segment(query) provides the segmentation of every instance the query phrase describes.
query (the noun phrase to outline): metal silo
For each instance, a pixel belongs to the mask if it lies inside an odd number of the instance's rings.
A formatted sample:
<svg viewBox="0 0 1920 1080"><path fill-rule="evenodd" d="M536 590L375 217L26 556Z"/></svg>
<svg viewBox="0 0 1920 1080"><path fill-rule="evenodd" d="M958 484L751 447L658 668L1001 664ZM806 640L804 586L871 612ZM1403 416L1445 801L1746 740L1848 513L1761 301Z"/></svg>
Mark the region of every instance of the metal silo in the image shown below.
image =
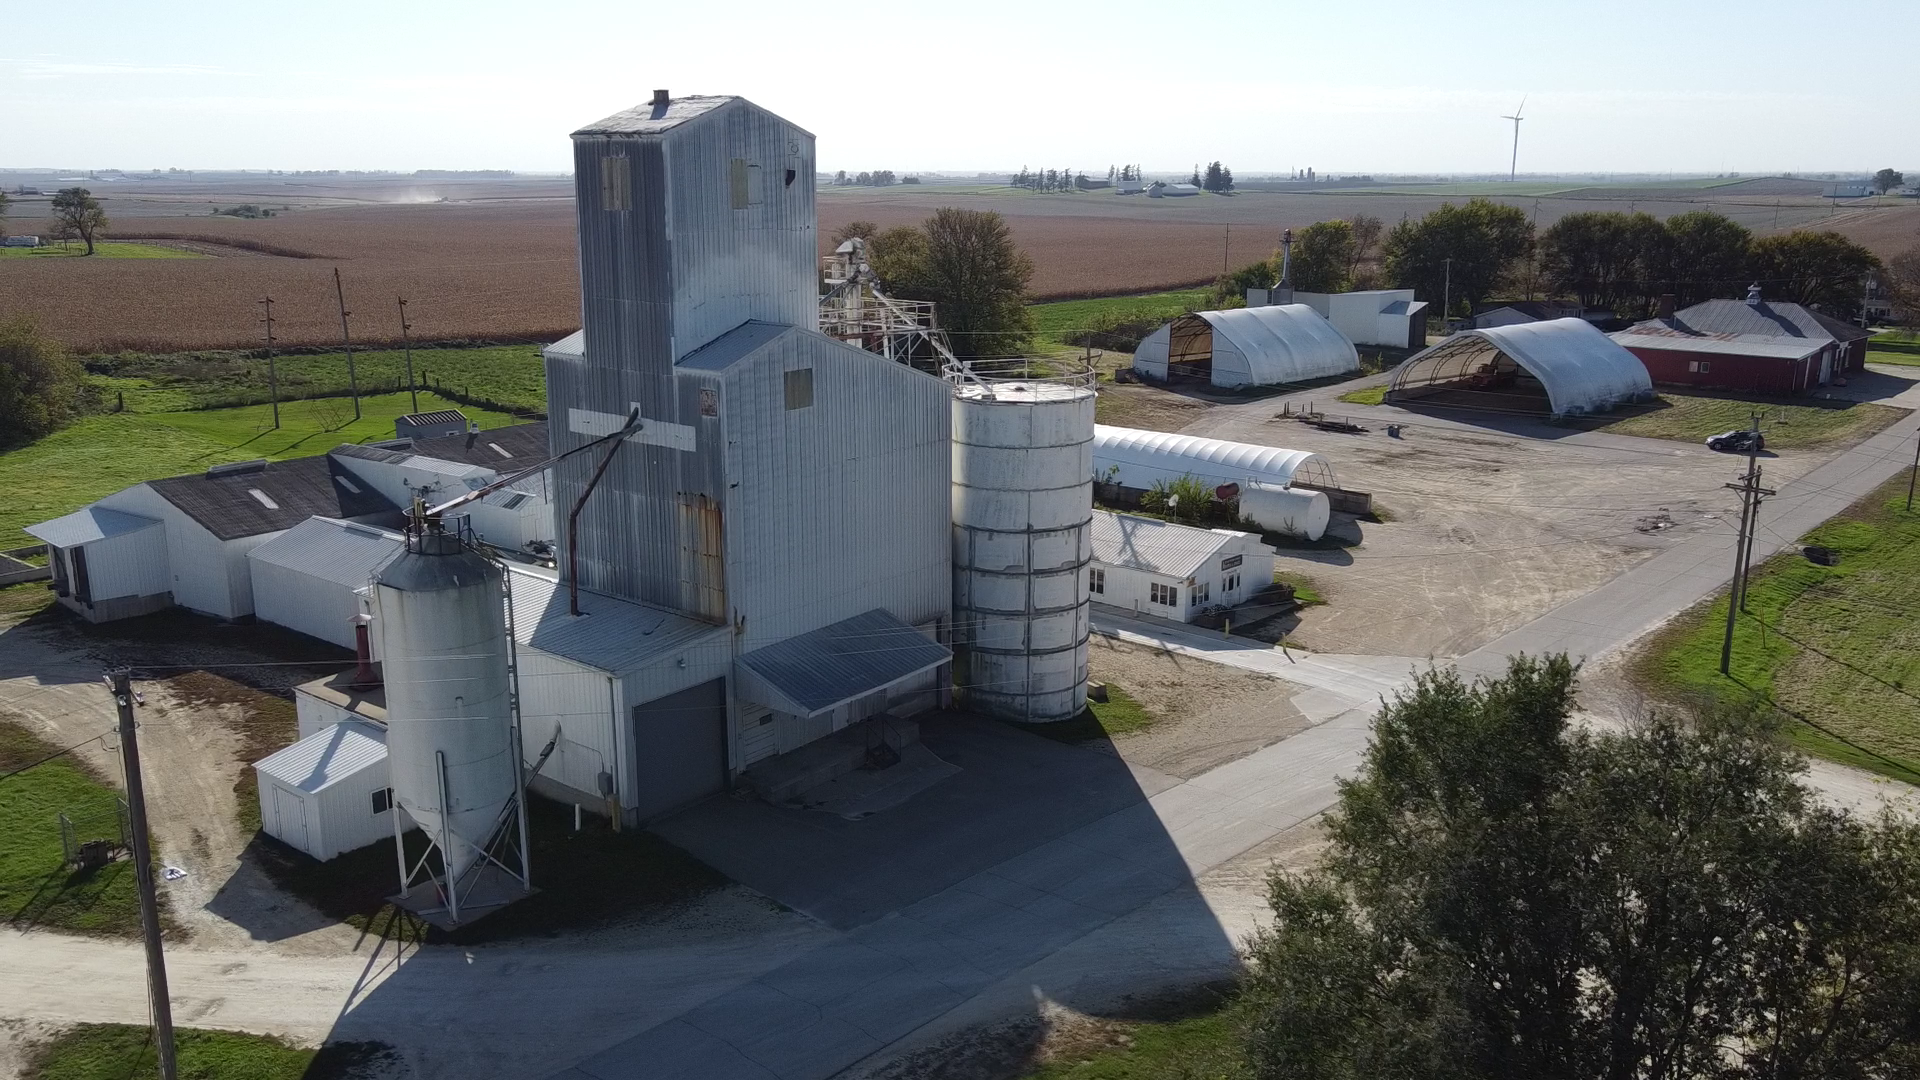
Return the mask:
<svg viewBox="0 0 1920 1080"><path fill-rule="evenodd" d="M1061 721L1077 715L1085 706L1087 676L1092 455L1095 398L1090 372L1055 378L998 377L970 373L955 376L953 423L954 644L956 689L968 708L1023 723Z"/></svg>
<svg viewBox="0 0 1920 1080"><path fill-rule="evenodd" d="M483 859L525 884L524 821L521 816L519 759L511 692L511 656L501 568L432 522L409 529L406 550L375 577L377 617L383 643L388 725L387 744L393 798L439 851L444 875L436 884L451 920L458 923L463 900L487 866L476 866ZM433 871L424 855L410 870L402 856L402 896L422 868ZM497 852L517 846L521 855L502 860Z"/></svg>

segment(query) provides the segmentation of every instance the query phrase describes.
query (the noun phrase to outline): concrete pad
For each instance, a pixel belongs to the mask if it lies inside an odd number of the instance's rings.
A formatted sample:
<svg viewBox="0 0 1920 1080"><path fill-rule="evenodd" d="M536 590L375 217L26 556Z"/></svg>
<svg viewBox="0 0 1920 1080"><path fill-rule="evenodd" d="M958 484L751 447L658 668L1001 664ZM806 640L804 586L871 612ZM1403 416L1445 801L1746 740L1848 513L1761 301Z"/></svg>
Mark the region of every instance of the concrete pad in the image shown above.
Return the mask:
<svg viewBox="0 0 1920 1080"><path fill-rule="evenodd" d="M598 1080L702 1080L718 1076L737 1077L743 1080L775 1080L777 1074L747 1058L728 1043L679 1019L653 1028L599 1054L568 1071ZM564 1080L566 1073L553 1080Z"/></svg>

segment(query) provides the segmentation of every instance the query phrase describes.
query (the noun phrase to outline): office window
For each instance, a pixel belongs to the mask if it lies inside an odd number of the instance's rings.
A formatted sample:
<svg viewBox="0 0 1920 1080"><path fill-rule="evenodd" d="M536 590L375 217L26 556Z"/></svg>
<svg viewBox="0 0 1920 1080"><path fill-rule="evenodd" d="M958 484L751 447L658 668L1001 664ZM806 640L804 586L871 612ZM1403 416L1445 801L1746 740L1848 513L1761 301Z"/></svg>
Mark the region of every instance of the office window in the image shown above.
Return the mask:
<svg viewBox="0 0 1920 1080"><path fill-rule="evenodd" d="M372 793L372 813L377 816L390 810L392 806L392 791L390 787L378 790Z"/></svg>
<svg viewBox="0 0 1920 1080"><path fill-rule="evenodd" d="M790 411L807 408L813 404L813 384L811 368L789 370L785 374L785 408Z"/></svg>
<svg viewBox="0 0 1920 1080"><path fill-rule="evenodd" d="M1170 607L1177 605L1177 590L1176 586L1157 583L1151 583L1150 588L1150 602Z"/></svg>
<svg viewBox="0 0 1920 1080"><path fill-rule="evenodd" d="M1190 606L1199 606L1210 599L1210 583L1201 583L1190 587Z"/></svg>
<svg viewBox="0 0 1920 1080"><path fill-rule="evenodd" d="M1103 568L1089 568L1089 592L1097 594L1104 594L1104 587L1105 577Z"/></svg>

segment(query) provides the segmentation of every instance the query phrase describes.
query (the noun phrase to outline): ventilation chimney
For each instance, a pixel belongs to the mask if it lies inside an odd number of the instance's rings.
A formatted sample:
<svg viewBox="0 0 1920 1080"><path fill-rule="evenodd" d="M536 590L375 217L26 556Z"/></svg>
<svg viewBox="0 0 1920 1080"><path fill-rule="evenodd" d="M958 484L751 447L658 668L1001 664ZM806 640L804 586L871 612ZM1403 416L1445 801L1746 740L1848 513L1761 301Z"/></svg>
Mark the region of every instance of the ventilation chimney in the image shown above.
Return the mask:
<svg viewBox="0 0 1920 1080"><path fill-rule="evenodd" d="M1672 293L1662 293L1658 299L1657 317L1664 321L1673 321L1675 314L1676 295Z"/></svg>
<svg viewBox="0 0 1920 1080"><path fill-rule="evenodd" d="M379 685L380 680L374 669L371 652L370 627L371 618L365 614L357 614L353 620L355 632L356 660L356 668L352 686L358 689L366 689Z"/></svg>
<svg viewBox="0 0 1920 1080"><path fill-rule="evenodd" d="M1756 307L1761 306L1762 302L1760 285L1757 282L1752 284L1748 288L1745 303L1751 307Z"/></svg>
<svg viewBox="0 0 1920 1080"><path fill-rule="evenodd" d="M665 109L670 105L671 99L669 90L665 89L654 89L653 96L651 104L654 109Z"/></svg>

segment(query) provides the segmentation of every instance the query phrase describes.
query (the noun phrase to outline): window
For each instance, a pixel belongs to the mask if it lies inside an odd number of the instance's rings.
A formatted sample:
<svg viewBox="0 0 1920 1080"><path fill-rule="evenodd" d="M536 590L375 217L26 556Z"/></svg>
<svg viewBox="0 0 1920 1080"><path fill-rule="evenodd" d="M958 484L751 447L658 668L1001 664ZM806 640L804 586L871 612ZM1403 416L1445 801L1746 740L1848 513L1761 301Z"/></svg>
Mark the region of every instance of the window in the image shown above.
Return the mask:
<svg viewBox="0 0 1920 1080"><path fill-rule="evenodd" d="M631 209L631 176L629 159L624 157L611 157L600 160L601 206L605 211L623 211Z"/></svg>
<svg viewBox="0 0 1920 1080"><path fill-rule="evenodd" d="M280 509L279 504L263 491L257 488L248 488L248 494L267 509Z"/></svg>
<svg viewBox="0 0 1920 1080"><path fill-rule="evenodd" d="M1150 602L1171 607L1177 605L1177 590L1176 586L1157 583L1151 583L1150 588Z"/></svg>
<svg viewBox="0 0 1920 1080"><path fill-rule="evenodd" d="M372 813L377 816L390 810L392 806L392 789L388 787L372 792Z"/></svg>
<svg viewBox="0 0 1920 1080"><path fill-rule="evenodd" d="M1689 371L1693 373L1709 373L1711 369L1709 361L1689 361Z"/></svg>
<svg viewBox="0 0 1920 1080"><path fill-rule="evenodd" d="M787 371L785 375L785 408L790 411L807 408L813 404L813 384L811 367Z"/></svg>
<svg viewBox="0 0 1920 1080"><path fill-rule="evenodd" d="M1103 568L1089 568L1089 592L1097 594L1104 594L1105 573Z"/></svg>
<svg viewBox="0 0 1920 1080"><path fill-rule="evenodd" d="M1199 606L1210 599L1210 583L1202 583L1190 587L1189 593L1190 597L1190 606Z"/></svg>

